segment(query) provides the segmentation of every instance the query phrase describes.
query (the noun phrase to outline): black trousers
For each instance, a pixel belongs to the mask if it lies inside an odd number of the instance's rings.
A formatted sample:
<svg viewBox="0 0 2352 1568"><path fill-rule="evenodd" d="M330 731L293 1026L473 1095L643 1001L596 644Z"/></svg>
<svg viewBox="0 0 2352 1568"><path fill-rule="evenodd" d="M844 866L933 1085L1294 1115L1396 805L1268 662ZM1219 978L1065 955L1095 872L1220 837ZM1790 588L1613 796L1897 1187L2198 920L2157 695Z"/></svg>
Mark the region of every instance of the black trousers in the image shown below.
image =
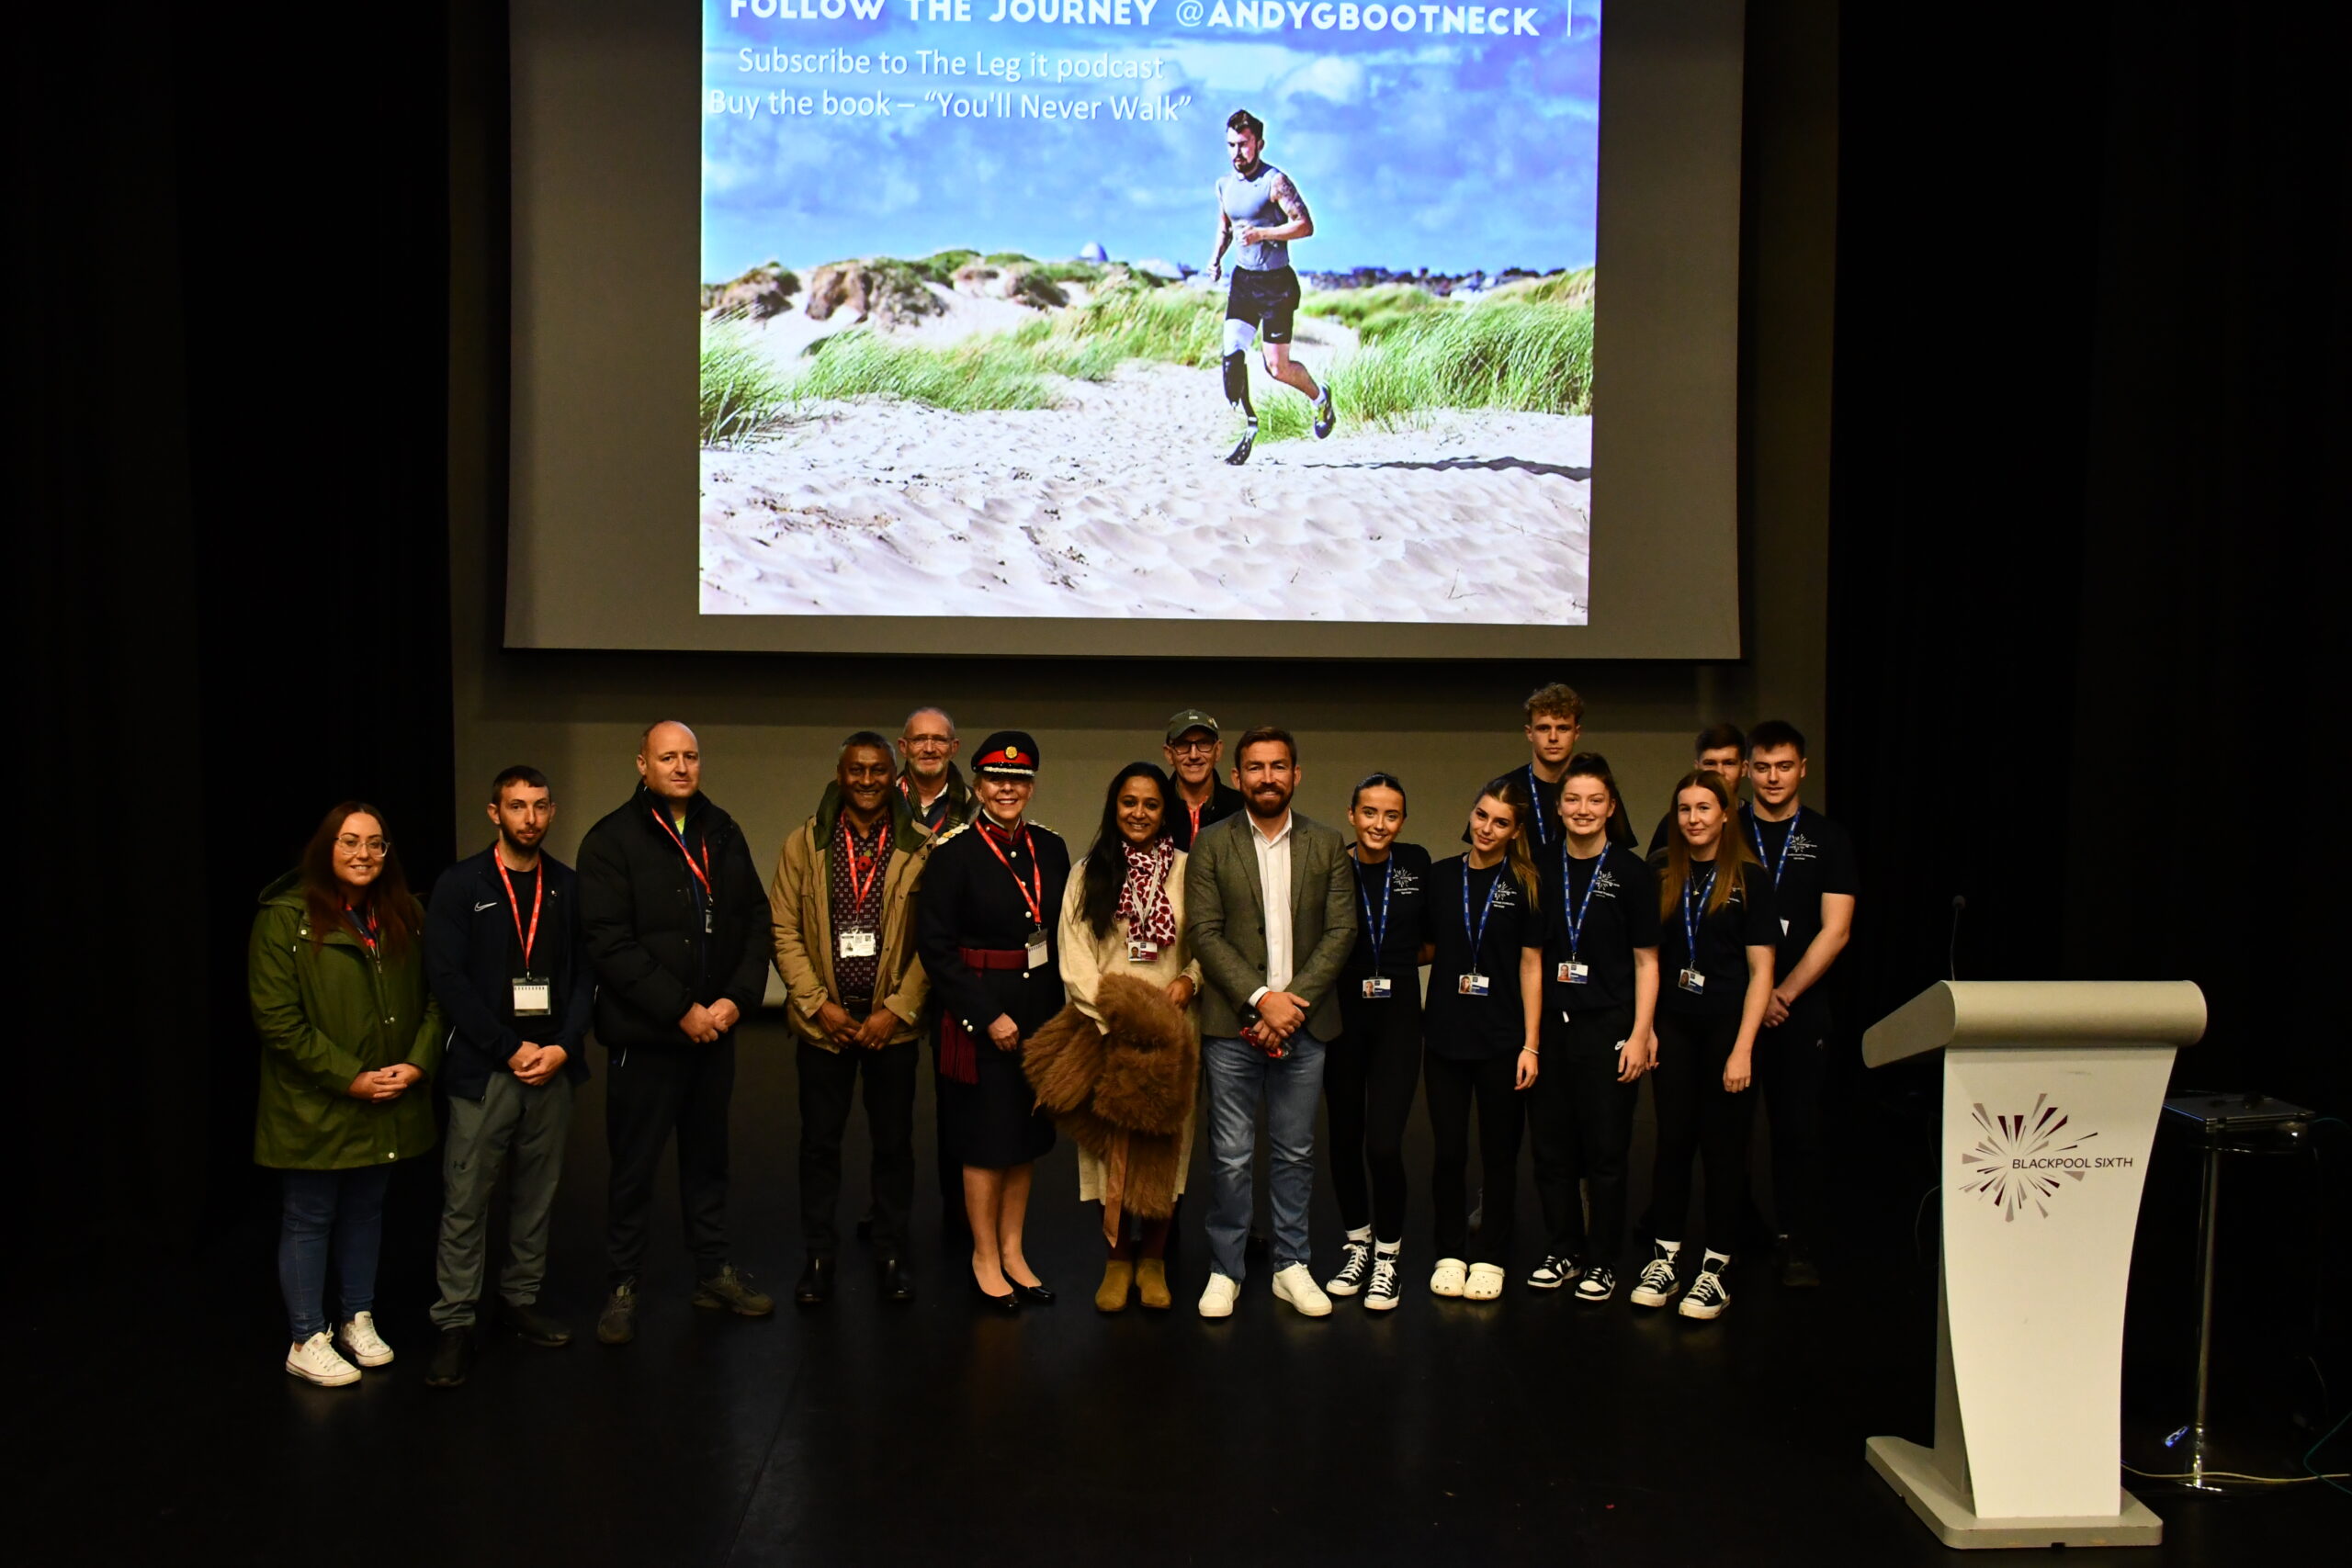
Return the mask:
<svg viewBox="0 0 2352 1568"><path fill-rule="evenodd" d="M1524 1099L1515 1088L1517 1052L1475 1060L1450 1059L1430 1051L1424 1061L1429 1111L1435 1147L1432 1183L1437 1256L1507 1266L1515 1213L1518 1159L1523 1122ZM1474 1243L1469 1234L1465 1179L1470 1118L1476 1103L1484 1184L1482 1221Z"/></svg>
<svg viewBox="0 0 2352 1568"><path fill-rule="evenodd" d="M842 1144L861 1076L871 1150L870 1186L873 1240L881 1257L903 1256L909 1240L914 1176L913 1118L919 1046L913 1040L871 1051L854 1045L832 1052L803 1040L796 1048L801 1118L798 1161L802 1237L809 1255L832 1257L839 1249L836 1222L842 1179Z"/></svg>
<svg viewBox="0 0 2352 1568"><path fill-rule="evenodd" d="M727 1264L726 1210L729 1167L729 1117L735 1067L735 1039L730 1032L711 1045L630 1046L609 1052L605 1084L607 1141L610 1168L608 1193L608 1266L615 1283L641 1273L659 1160L674 1130L683 1226L700 1279L714 1276Z"/></svg>
<svg viewBox="0 0 2352 1568"><path fill-rule="evenodd" d="M1815 991L1800 997L1782 1024L1760 1030L1755 1054L1755 1077L1770 1119L1773 1201L1778 1232L1790 1236L1797 1250L1810 1252L1818 1239L1823 1183L1822 1158L1829 1009Z"/></svg>
<svg viewBox="0 0 2352 1568"><path fill-rule="evenodd" d="M1738 1032L1739 1016L1699 1017L1659 1010L1656 1021L1660 1059L1652 1076L1657 1127L1650 1221L1655 1236L1664 1240L1679 1239L1689 1216L1693 1154L1705 1162L1705 1239L1711 1248L1729 1255L1735 1248L1748 1203L1748 1155L1756 1093L1753 1088L1735 1095L1724 1090L1722 1073Z"/></svg>
<svg viewBox="0 0 2352 1568"><path fill-rule="evenodd" d="M1393 1243L1402 1239L1408 1185L1401 1143L1420 1077L1422 1012L1417 981L1409 976L1395 981L1389 1000L1367 1000L1360 995L1361 977L1341 980L1341 1033L1327 1049L1325 1073L1329 1152L1334 1186L1344 1227L1351 1231L1371 1225L1378 1241Z"/></svg>
<svg viewBox="0 0 2352 1568"><path fill-rule="evenodd" d="M1534 1178L1547 1235L1546 1253L1614 1265L1623 1252L1628 1186L1627 1166L1640 1084L1617 1082L1621 1044L1632 1032L1633 1010L1622 1008L1580 1013L1568 1022L1551 1010L1544 1019L1539 1076L1529 1093L1528 1111ZM1585 1180L1590 1207L1589 1235L1578 1179Z"/></svg>

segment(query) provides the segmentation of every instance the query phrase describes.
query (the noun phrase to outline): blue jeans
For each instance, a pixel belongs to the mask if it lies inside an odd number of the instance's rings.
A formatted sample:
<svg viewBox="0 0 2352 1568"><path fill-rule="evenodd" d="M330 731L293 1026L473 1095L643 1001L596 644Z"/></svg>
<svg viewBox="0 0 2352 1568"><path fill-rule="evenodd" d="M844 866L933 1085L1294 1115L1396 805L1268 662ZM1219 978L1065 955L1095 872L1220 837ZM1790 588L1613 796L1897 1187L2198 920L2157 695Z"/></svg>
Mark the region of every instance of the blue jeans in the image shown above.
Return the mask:
<svg viewBox="0 0 2352 1568"><path fill-rule="evenodd" d="M392 1167L387 1163L347 1170L284 1170L282 1221L277 1259L280 1284L293 1340L298 1344L330 1327L323 1300L331 1247L335 1266L339 1322L372 1310L382 1228L382 1209Z"/></svg>
<svg viewBox="0 0 2352 1568"><path fill-rule="evenodd" d="M1302 1031L1294 1036L1291 1054L1272 1059L1244 1040L1214 1036L1204 1041L1214 1183L1206 1227L1215 1270L1238 1282L1245 1277L1244 1253L1253 1208L1253 1167L1258 1105L1267 1105L1274 1270L1312 1261L1308 1224L1313 1181L1314 1125L1324 1075L1326 1046Z"/></svg>

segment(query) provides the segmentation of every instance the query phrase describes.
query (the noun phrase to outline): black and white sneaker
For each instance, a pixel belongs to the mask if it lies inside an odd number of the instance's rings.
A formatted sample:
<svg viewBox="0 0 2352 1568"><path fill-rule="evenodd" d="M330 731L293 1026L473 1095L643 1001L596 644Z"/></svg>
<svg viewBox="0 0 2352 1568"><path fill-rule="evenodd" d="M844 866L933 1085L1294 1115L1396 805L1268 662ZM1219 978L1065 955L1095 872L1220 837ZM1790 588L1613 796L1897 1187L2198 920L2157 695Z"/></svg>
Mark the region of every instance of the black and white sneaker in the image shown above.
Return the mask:
<svg viewBox="0 0 2352 1568"><path fill-rule="evenodd" d="M1369 1285L1365 1292L1363 1304L1367 1311L1391 1311L1398 1305L1401 1296L1398 1252L1374 1254Z"/></svg>
<svg viewBox="0 0 2352 1568"><path fill-rule="evenodd" d="M1544 1291L1554 1291L1577 1280L1583 1272L1583 1269L1575 1259L1555 1255L1546 1255L1529 1275L1526 1283L1530 1288Z"/></svg>
<svg viewBox="0 0 2352 1568"><path fill-rule="evenodd" d="M1730 1296L1724 1283L1720 1267L1706 1267L1699 1272L1678 1308L1679 1316L1702 1320L1711 1320L1719 1316L1728 1307Z"/></svg>
<svg viewBox="0 0 2352 1568"><path fill-rule="evenodd" d="M1575 1294L1577 1301L1596 1303L1607 1302L1613 1294L1616 1283L1612 1270L1606 1264L1597 1264L1587 1269L1577 1283Z"/></svg>
<svg viewBox="0 0 2352 1568"><path fill-rule="evenodd" d="M1328 437L1336 424L1336 412L1330 389L1327 384L1320 389L1320 396L1314 406L1315 416L1313 433L1317 440Z"/></svg>
<svg viewBox="0 0 2352 1568"><path fill-rule="evenodd" d="M1676 1257L1661 1248L1654 1248L1654 1257L1644 1268L1629 1296L1629 1302L1635 1306L1652 1308L1665 1306L1680 1290L1676 1267Z"/></svg>
<svg viewBox="0 0 2352 1568"><path fill-rule="evenodd" d="M1343 1245L1343 1262L1338 1272L1327 1282L1325 1289L1328 1294L1336 1297L1353 1297L1361 1292L1371 1274L1373 1247L1371 1242L1350 1240Z"/></svg>

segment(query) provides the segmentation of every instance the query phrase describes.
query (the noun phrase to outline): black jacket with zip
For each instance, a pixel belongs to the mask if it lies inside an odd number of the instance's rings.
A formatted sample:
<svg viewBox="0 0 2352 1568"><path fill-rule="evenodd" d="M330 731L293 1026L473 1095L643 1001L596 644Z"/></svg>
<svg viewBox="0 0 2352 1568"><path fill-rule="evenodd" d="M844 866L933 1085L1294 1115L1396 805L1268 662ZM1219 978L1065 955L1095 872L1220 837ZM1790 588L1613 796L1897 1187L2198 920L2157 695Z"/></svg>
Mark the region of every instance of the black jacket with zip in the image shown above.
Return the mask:
<svg viewBox="0 0 2352 1568"><path fill-rule="evenodd" d="M728 999L747 1018L763 1000L772 938L769 901L741 830L729 815L698 792L688 804L683 840L699 867L707 858L712 906L706 932L702 890L668 824L664 801L640 785L628 803L594 824L581 843L577 874L582 933L598 981L594 1012L596 1038L610 1050L642 1046L695 1050L679 1023L691 1006Z"/></svg>

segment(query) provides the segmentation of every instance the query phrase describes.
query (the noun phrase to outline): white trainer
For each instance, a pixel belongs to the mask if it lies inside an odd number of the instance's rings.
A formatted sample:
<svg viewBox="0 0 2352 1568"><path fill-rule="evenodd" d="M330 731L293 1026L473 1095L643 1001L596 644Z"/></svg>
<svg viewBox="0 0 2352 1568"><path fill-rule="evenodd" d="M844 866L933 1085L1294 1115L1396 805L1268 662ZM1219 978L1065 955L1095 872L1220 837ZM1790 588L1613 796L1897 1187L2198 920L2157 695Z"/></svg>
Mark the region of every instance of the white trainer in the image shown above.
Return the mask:
<svg viewBox="0 0 2352 1568"><path fill-rule="evenodd" d="M361 1312L339 1328L336 1337L337 1342L350 1360L364 1368L374 1368L388 1364L394 1359L394 1350L380 1337L375 1327L372 1313Z"/></svg>
<svg viewBox="0 0 2352 1568"><path fill-rule="evenodd" d="M1220 1273L1213 1272L1200 1298L1198 1305L1199 1314L1204 1318L1226 1318L1231 1315L1239 1288L1238 1281Z"/></svg>
<svg viewBox="0 0 2352 1568"><path fill-rule="evenodd" d="M1272 1282L1272 1290L1276 1298L1286 1302L1304 1316L1316 1317L1329 1316L1333 1310L1330 1299L1315 1280L1308 1267L1303 1263L1295 1263L1276 1272Z"/></svg>
<svg viewBox="0 0 2352 1568"><path fill-rule="evenodd" d="M338 1354L328 1334L322 1330L305 1341L290 1344L284 1369L291 1375L316 1385L325 1387L347 1385L360 1381L361 1371Z"/></svg>
<svg viewBox="0 0 2352 1568"><path fill-rule="evenodd" d="M1679 1316L1700 1320L1712 1320L1721 1315L1730 1303L1730 1295L1724 1285L1720 1266L1709 1265L1702 1268L1678 1307Z"/></svg>
<svg viewBox="0 0 2352 1568"><path fill-rule="evenodd" d="M1444 1258L1437 1260L1430 1282L1431 1292L1441 1297L1458 1298L1463 1295L1466 1280L1466 1265L1459 1258Z"/></svg>
<svg viewBox="0 0 2352 1568"><path fill-rule="evenodd" d="M1461 1292L1464 1300L1491 1301L1498 1298L1504 1289L1505 1272L1499 1266L1489 1262L1480 1262L1471 1266Z"/></svg>

